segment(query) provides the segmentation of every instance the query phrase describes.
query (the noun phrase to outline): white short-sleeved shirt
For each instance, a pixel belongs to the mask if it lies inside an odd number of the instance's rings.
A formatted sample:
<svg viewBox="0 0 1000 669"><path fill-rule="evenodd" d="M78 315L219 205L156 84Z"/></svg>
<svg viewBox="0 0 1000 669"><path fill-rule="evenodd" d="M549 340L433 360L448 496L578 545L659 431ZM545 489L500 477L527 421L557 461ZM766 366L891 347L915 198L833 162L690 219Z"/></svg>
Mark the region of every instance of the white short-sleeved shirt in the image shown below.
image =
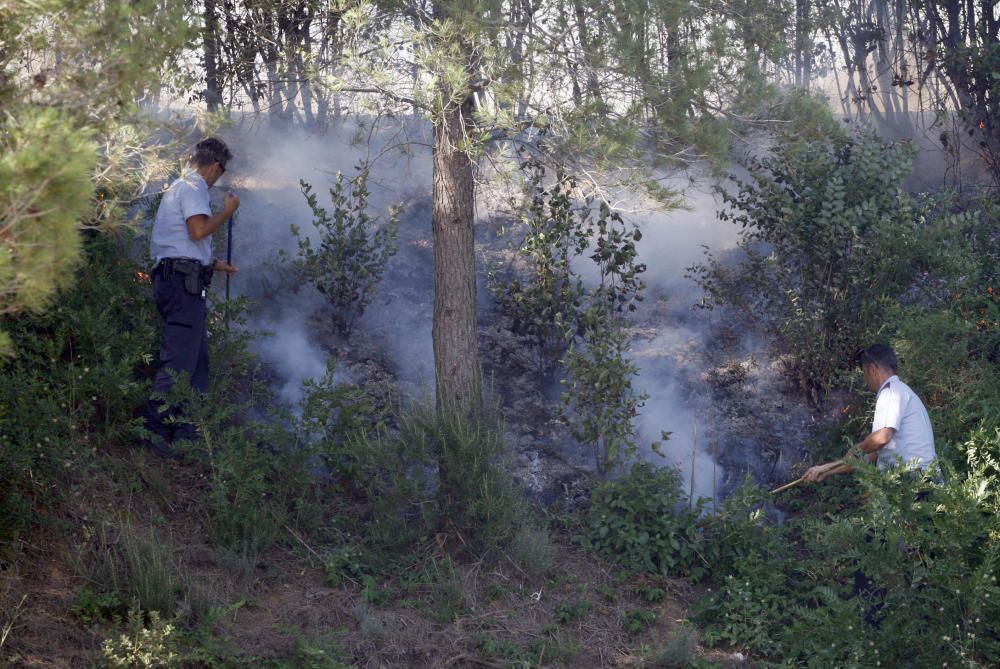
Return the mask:
<svg viewBox="0 0 1000 669"><path fill-rule="evenodd" d="M174 181L164 193L157 211L151 237L150 250L154 265L164 258L188 258L195 259L206 265L210 263L212 251L212 241L210 236L198 241L191 239L187 224L188 218L197 215L211 216L210 198L207 184L203 177L194 170L190 170L182 177Z"/></svg>
<svg viewBox="0 0 1000 669"><path fill-rule="evenodd" d="M884 382L878 392L872 428L872 432L887 427L895 429L894 436L887 445L877 451L877 463L879 468L883 470L900 465L913 462L921 469L926 469L936 458L932 427L926 408L914 391L894 375Z"/></svg>

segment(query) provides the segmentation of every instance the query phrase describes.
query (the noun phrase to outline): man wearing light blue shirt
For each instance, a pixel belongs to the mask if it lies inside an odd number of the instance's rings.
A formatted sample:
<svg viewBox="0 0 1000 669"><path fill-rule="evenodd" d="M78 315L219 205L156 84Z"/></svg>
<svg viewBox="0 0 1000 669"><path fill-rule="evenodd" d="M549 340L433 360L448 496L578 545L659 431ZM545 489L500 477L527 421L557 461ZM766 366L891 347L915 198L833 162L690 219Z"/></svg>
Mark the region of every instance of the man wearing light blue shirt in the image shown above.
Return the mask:
<svg viewBox="0 0 1000 669"><path fill-rule="evenodd" d="M223 174L232 155L225 143L216 138L207 138L197 144L190 160L190 170L171 184L162 197L153 226L150 249L154 264L152 273L154 297L165 327L159 358L160 365L153 383L153 392L159 395L170 393L175 374L186 373L192 388L199 392L207 391L209 366L207 330L207 291L213 271L237 272L237 268L211 256L211 235L230 218L239 206L239 198L233 193L226 193L223 210L213 215L210 204L209 190ZM178 440L194 440L199 437L194 426L176 419L182 414L182 407L166 405L161 399L149 399L145 415L145 427L151 434L148 445L155 454L168 458L177 458L171 444Z"/></svg>
<svg viewBox="0 0 1000 669"><path fill-rule="evenodd" d="M896 373L898 365L894 351L887 345L873 345L861 353L860 362L868 388L877 394L876 404L871 433L856 446L874 459L882 471L899 466L925 471L936 459L932 426L926 408L913 390L899 379ZM854 472L852 465L829 463L812 467L804 475L805 482L819 482L832 475Z"/></svg>

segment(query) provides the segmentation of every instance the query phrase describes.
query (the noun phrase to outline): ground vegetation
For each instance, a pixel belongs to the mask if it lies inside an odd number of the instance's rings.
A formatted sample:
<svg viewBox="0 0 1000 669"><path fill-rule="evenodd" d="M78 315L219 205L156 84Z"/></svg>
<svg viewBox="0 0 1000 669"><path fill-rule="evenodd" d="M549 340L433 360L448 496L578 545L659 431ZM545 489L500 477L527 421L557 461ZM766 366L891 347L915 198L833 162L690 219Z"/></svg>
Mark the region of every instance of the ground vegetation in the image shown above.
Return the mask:
<svg viewBox="0 0 1000 669"><path fill-rule="evenodd" d="M204 2L187 5L58 1L0 4L1 205L0 236L0 422L0 663L11 666L216 667L473 666L715 666L747 660L755 666L991 666L997 659L1000 438L1000 296L997 292L995 193L980 186L920 195L905 190L911 149L867 131L844 130L807 93L776 95L775 77L792 73L803 88L837 42L848 62L854 104L875 104L869 59L895 67L893 88L945 91L964 136L977 137L989 170L994 133L996 5L774 5L550 4ZM203 439L182 448L183 464L160 462L139 448L138 409L147 396L156 341L148 280L134 260L132 231L117 228L148 179L147 160L156 155L137 110L140 99L191 92L222 114L239 103L318 126L347 111L425 116L435 131L433 232L439 273L435 331L439 396L426 407L385 406L357 384L337 382L333 363L293 411L276 407L237 304L212 312L213 377L207 396L195 399L181 378L172 401L186 400ZM743 160L752 175L729 192L723 219L743 226L743 262L708 261L697 273L717 309L740 309L762 329L796 386L819 406L839 391L850 401L811 446L816 458L839 457L867 427L869 401L851 364L852 351L875 338L894 344L909 379L934 416L940 462L930 481L872 471L774 496L748 482L722 504L686 500L676 472L628 466L639 396L631 391L625 318L642 285L635 246L641 233L611 206L594 173L646 174L648 165L725 160L729 138L752 129L773 132ZM476 350L474 200L481 167L519 143L549 171L529 173L524 222L529 271L502 296L512 315L570 372L567 409L605 467L623 475L588 486L586 500L533 507L510 480L502 425L481 405ZM364 198L338 182L332 222L366 222ZM387 247L356 238L355 279L377 275ZM192 70L184 51L200 18L198 84L164 75ZM587 253L600 279L589 285L574 273L573 259ZM357 307L369 283L347 288L342 306ZM671 193L648 181L648 191L667 200Z"/></svg>

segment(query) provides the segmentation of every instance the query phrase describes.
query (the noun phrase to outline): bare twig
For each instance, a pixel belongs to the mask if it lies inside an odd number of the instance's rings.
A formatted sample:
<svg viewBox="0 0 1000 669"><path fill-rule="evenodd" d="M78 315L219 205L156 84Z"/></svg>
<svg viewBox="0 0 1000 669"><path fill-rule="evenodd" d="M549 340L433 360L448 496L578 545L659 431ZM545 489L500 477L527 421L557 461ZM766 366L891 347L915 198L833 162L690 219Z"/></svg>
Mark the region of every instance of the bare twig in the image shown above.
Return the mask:
<svg viewBox="0 0 1000 669"><path fill-rule="evenodd" d="M24 611L24 605L27 599L28 595L24 594L18 604L14 608L8 621L3 624L2 630L0 630L0 648L2 648L6 642L14 628L17 619Z"/></svg>

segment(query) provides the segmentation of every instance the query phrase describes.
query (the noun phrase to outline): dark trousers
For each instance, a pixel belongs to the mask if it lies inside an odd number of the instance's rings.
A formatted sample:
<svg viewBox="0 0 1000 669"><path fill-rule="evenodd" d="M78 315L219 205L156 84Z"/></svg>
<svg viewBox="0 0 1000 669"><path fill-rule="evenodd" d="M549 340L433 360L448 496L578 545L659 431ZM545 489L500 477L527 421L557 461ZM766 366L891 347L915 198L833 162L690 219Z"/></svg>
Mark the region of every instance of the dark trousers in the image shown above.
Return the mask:
<svg viewBox="0 0 1000 669"><path fill-rule="evenodd" d="M153 272L153 288L156 305L165 325L159 357L160 364L153 383L153 392L167 394L172 389L173 379L169 371L188 374L192 389L204 393L208 389L209 355L206 321L207 307L203 292L195 295L187 291L184 284L184 275L176 271L164 271L159 267ZM183 406L164 407L164 401L151 398L147 403L145 418L145 428L171 441L183 439L195 440L199 437L194 425L182 422L166 422L171 418L176 419L183 414Z"/></svg>

